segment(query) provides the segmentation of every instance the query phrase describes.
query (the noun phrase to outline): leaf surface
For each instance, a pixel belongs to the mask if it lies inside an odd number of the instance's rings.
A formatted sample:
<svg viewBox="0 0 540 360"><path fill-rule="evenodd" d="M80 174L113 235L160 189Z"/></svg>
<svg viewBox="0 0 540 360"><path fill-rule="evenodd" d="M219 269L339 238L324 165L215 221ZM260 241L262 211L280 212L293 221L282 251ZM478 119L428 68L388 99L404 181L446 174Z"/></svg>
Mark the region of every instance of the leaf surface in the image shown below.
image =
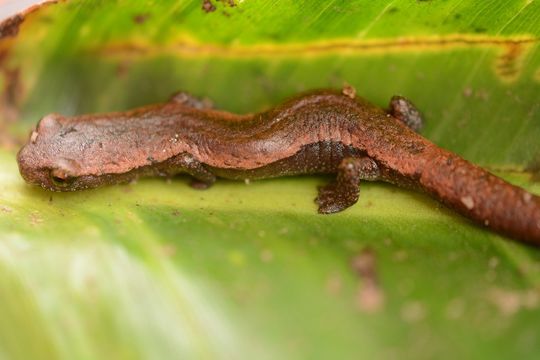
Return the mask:
<svg viewBox="0 0 540 360"><path fill-rule="evenodd" d="M524 169L534 163L540 148L540 54L538 50L540 5L539 1L278 1L213 2L216 11L204 13L200 1L95 1L71 0L42 8L27 15L16 36L0 38L0 128L4 145L0 151L0 298L0 357L19 358L133 358L444 358L531 357L539 352L540 253L479 228L426 196L378 183L363 183L360 202L345 212L330 216L317 215L313 198L327 177L296 177L244 183L221 181L207 191L190 190L185 179L144 179L135 184L67 194L49 193L23 184L15 163L16 146L43 115L55 111L66 115L121 110L165 100L179 89L213 100L217 108L244 113L264 110L299 92L320 87L354 86L358 94L383 107L394 93L411 98L427 117L423 134L432 141L490 169L510 181L540 194L540 187ZM358 258L374 262L373 277L358 274L352 265Z"/></svg>

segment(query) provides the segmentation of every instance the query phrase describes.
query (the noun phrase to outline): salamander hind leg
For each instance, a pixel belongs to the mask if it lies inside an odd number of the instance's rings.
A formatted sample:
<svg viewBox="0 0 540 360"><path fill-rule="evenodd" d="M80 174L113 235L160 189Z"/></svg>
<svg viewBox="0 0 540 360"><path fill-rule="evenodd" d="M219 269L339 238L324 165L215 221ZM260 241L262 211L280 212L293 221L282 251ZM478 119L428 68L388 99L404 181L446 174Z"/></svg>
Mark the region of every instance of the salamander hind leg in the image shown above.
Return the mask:
<svg viewBox="0 0 540 360"><path fill-rule="evenodd" d="M162 163L159 167L162 174L169 176L175 175L181 173L185 173L189 175L193 178L190 184L190 186L196 189L205 189L211 186L216 181L216 176L205 167L205 165L196 159L189 153L181 153Z"/></svg>
<svg viewBox="0 0 540 360"><path fill-rule="evenodd" d="M401 121L414 131L419 132L423 126L424 121L421 114L412 102L404 97L400 96L393 96L390 101L390 109L389 113L394 117Z"/></svg>
<svg viewBox="0 0 540 360"><path fill-rule="evenodd" d="M371 158L366 157L362 158L347 158L343 159L339 166L336 180L325 186L319 188L318 196L315 200L319 207L318 212L322 214L327 214L339 212L355 204L359 198L360 186L360 180L369 180L371 181L379 179L379 170L377 165Z"/></svg>
<svg viewBox="0 0 540 360"><path fill-rule="evenodd" d="M184 105L188 107L199 109L212 109L213 105L212 101L207 98L201 99L190 94L186 92L181 91L176 93L175 93L170 97L169 102L177 103Z"/></svg>

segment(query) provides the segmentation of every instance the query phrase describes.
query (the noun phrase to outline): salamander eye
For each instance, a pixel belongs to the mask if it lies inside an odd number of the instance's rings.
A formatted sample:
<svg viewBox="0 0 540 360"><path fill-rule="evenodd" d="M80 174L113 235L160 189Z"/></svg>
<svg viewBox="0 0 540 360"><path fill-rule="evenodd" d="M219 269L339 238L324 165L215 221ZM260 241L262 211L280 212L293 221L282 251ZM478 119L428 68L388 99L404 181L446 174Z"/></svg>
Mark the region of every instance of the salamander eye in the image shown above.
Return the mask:
<svg viewBox="0 0 540 360"><path fill-rule="evenodd" d="M50 171L50 177L51 181L55 186L60 187L66 187L70 185L74 182L75 178L70 176L67 174L62 170L56 169L54 169Z"/></svg>

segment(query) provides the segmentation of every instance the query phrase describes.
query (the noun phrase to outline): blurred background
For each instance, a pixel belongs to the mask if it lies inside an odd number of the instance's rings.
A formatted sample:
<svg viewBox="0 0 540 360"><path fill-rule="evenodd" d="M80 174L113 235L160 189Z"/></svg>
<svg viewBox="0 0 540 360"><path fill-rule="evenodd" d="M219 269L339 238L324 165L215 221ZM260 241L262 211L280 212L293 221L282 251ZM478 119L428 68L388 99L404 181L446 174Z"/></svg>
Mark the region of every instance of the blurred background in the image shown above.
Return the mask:
<svg viewBox="0 0 540 360"><path fill-rule="evenodd" d="M42 0L0 0L0 20L1 20L14 14L25 9L30 6L42 2L46 2Z"/></svg>

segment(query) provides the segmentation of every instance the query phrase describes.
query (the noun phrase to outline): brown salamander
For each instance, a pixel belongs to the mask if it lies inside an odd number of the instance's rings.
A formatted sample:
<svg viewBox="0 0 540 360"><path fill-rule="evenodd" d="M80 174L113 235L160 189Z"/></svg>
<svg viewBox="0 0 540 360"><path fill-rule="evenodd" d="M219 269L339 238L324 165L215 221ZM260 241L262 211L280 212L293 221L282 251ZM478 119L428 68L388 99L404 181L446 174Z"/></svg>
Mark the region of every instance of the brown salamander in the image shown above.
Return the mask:
<svg viewBox="0 0 540 360"><path fill-rule="evenodd" d="M193 177L195 187L204 188L210 185L219 177L238 180L257 179L300 174L337 173L336 181L320 188L316 201L322 214L340 212L358 201L360 180L379 180L425 192L474 221L506 235L533 244L540 245L540 197L510 184L448 151L438 147L416 133L421 125L421 117L416 108L403 97L393 97L388 112L347 91L321 90L297 97L275 108L258 114L238 115L210 108L207 104L185 93L176 94L168 103L149 106L126 112L68 117L52 114L41 119L27 144L18 153L18 163L21 174L26 181L52 191L72 191L132 180L137 177L154 175L169 176L185 172Z"/></svg>

